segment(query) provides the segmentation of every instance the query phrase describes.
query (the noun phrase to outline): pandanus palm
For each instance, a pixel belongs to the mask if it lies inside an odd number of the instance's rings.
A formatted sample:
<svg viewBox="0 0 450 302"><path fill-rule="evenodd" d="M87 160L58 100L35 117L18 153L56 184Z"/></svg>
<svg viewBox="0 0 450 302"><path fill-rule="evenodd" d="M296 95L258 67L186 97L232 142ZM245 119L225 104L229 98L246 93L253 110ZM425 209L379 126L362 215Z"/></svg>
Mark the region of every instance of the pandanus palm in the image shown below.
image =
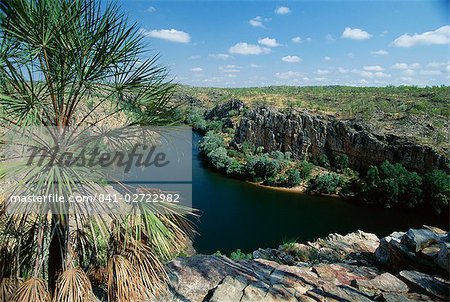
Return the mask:
<svg viewBox="0 0 450 302"><path fill-rule="evenodd" d="M117 123L124 125L166 125L176 123L176 107L171 98L174 86L168 81L166 68L157 64L157 56L147 57L139 30L135 24L129 24L117 5L91 0L1 0L0 40L0 124L2 129L42 126L60 129L77 126ZM0 299L19 301L93 301L92 287L99 284L108 285L108 299L116 301L139 301L146 298L147 293L154 294L166 280L163 262L181 248L186 238L192 235L192 225L188 216L192 214L189 209L172 207L160 211L141 207L128 214L108 213L108 218L94 218L81 211L74 214L60 213L8 214L3 211L1 215L0 254ZM81 191L89 182L73 182L72 178L82 178L83 174L76 171L63 172L57 168L25 173L21 183L36 183L47 192L68 192ZM7 175L12 169L2 168L2 174Z"/></svg>

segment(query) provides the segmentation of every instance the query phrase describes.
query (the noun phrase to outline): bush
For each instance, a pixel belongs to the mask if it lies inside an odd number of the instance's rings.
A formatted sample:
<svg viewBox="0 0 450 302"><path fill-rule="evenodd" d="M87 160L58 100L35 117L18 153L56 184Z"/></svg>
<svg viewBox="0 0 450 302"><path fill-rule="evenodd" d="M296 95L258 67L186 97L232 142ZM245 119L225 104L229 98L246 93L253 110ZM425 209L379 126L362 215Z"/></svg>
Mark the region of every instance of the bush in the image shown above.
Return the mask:
<svg viewBox="0 0 450 302"><path fill-rule="evenodd" d="M378 167L370 166L367 172L366 183L363 188L363 195L365 199L389 207L399 204L404 205L409 207L413 207L422 202L422 178L415 172L410 172L399 163L393 165L387 161L385 161Z"/></svg>
<svg viewBox="0 0 450 302"><path fill-rule="evenodd" d="M318 175L309 181L308 186L308 190L313 192L320 193L330 194L334 194L336 193L338 188L342 181L342 179L338 174L334 173L324 173Z"/></svg>
<svg viewBox="0 0 450 302"><path fill-rule="evenodd" d="M298 162L296 166L299 171L301 178L306 180L310 178L312 170L313 170L314 166L313 164L305 160Z"/></svg>
<svg viewBox="0 0 450 302"><path fill-rule="evenodd" d="M286 186L289 187L293 187L297 186L301 183L302 179L299 171L295 169L289 169L286 173Z"/></svg>
<svg viewBox="0 0 450 302"><path fill-rule="evenodd" d="M203 132L207 131L207 123L204 118L203 115L203 111L198 110L194 110L194 112L188 115L186 119L186 122L191 125L194 129L199 130Z"/></svg>
<svg viewBox="0 0 450 302"><path fill-rule="evenodd" d="M207 157L209 161L216 169L221 170L226 170L230 165L232 161L232 157L231 159L227 154L227 150L223 147L218 148L211 151L207 154Z"/></svg>
<svg viewBox="0 0 450 302"><path fill-rule="evenodd" d="M318 157L317 157L315 161L316 161L317 165L326 168L330 168L330 163L327 155L324 154Z"/></svg>
<svg viewBox="0 0 450 302"><path fill-rule="evenodd" d="M335 168L338 172L342 172L346 169L348 168L349 163L349 159L347 155L345 154L341 154L343 155L338 155L335 159Z"/></svg>
<svg viewBox="0 0 450 302"><path fill-rule="evenodd" d="M235 261L244 260L251 260L253 257L251 253L247 254L243 253L240 249L235 250L237 251L231 253L229 258Z"/></svg>
<svg viewBox="0 0 450 302"><path fill-rule="evenodd" d="M285 167L285 161L283 160L271 158L269 154L267 153L260 155L252 155L247 158L247 162L245 168L246 174L255 181L265 180L270 177L274 177L278 173ZM276 154L277 156L280 154Z"/></svg>
<svg viewBox="0 0 450 302"><path fill-rule="evenodd" d="M423 188L425 199L436 212L440 213L444 210L448 210L450 199L450 176L445 172L441 170L436 169L424 175L423 182Z"/></svg>
<svg viewBox="0 0 450 302"><path fill-rule="evenodd" d="M236 175L241 175L243 171L243 167L241 163L236 159L232 157L230 157L230 160L227 167L226 168L226 172L227 174Z"/></svg>
<svg viewBox="0 0 450 302"><path fill-rule="evenodd" d="M203 138L199 146L202 152L206 155L210 152L220 147L225 147L225 143L223 137L215 132L213 131L208 131L204 137Z"/></svg>

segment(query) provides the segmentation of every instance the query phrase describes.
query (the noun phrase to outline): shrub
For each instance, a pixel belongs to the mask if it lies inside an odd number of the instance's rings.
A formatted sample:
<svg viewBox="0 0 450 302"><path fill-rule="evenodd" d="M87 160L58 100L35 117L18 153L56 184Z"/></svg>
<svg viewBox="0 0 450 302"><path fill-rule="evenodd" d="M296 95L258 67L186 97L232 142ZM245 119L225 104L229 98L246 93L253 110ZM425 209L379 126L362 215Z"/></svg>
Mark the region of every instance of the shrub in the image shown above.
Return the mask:
<svg viewBox="0 0 450 302"><path fill-rule="evenodd" d="M341 178L338 174L334 173L324 173L318 175L309 181L308 186L308 190L313 192L329 194L333 194L336 193L339 186L342 180Z"/></svg>
<svg viewBox="0 0 450 302"><path fill-rule="evenodd" d="M229 258L235 261L244 260L251 260L253 257L251 253L247 254L243 253L240 249L235 250L237 251L231 253Z"/></svg>
<svg viewBox="0 0 450 302"><path fill-rule="evenodd" d="M317 165L318 165L325 168L329 168L330 167L330 163L327 155L324 154L320 156L317 159Z"/></svg>
<svg viewBox="0 0 450 302"><path fill-rule="evenodd" d="M247 162L245 168L246 174L251 178L256 181L265 180L270 177L275 177L277 173L278 173L284 168L286 164L285 160L280 157L278 153L274 155L276 155L278 159L271 158L269 154L265 153L260 155L252 155L247 158Z"/></svg>
<svg viewBox="0 0 450 302"><path fill-rule="evenodd" d="M297 186L301 183L302 179L299 171L295 169L288 169L286 173L286 186L289 187L293 187Z"/></svg>
<svg viewBox="0 0 450 302"><path fill-rule="evenodd" d="M229 174L234 175L238 175L242 174L243 170L243 166L242 165L237 159L230 157L230 160L227 167L226 168L226 173Z"/></svg>
<svg viewBox="0 0 450 302"><path fill-rule="evenodd" d="M215 132L213 131L208 131L204 137L203 138L199 146L202 152L207 155L210 152L220 147L225 147L225 143L223 137Z"/></svg>
<svg viewBox="0 0 450 302"><path fill-rule="evenodd" d="M227 151L224 147L220 147L211 151L207 154L207 157L209 161L216 169L221 170L226 170L230 165L232 161L232 159L227 155Z"/></svg>
<svg viewBox="0 0 450 302"><path fill-rule="evenodd" d="M431 206L435 211L439 213L443 210L448 210L450 199L450 176L445 172L441 170L436 169L424 175L423 182L423 188L425 199Z"/></svg>
<svg viewBox="0 0 450 302"><path fill-rule="evenodd" d="M203 132L207 131L207 123L204 118L203 115L203 111L199 110L194 110L193 112L189 114L186 118L186 122L191 125L194 129L199 130Z"/></svg>
<svg viewBox="0 0 450 302"><path fill-rule="evenodd" d="M305 160L298 162L296 166L299 171L301 178L307 180L305 179L309 179L314 166L313 164Z"/></svg>
<svg viewBox="0 0 450 302"><path fill-rule="evenodd" d="M338 155L335 159L335 165L334 165L337 171L341 172L348 168L349 163L349 159L347 155L345 154L341 154L343 155Z"/></svg>

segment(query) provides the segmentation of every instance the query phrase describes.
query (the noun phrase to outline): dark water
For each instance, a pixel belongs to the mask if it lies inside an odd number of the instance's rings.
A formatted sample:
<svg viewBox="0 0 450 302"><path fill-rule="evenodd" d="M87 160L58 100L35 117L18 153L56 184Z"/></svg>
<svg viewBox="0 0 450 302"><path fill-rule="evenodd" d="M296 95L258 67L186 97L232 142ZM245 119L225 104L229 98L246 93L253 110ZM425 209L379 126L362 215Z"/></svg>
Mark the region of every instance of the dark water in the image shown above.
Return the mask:
<svg viewBox="0 0 450 302"><path fill-rule="evenodd" d="M292 239L296 239L301 242L310 241L334 232L344 234L358 230L375 233L379 236L385 236L394 231L406 230L412 227L418 227L424 224L439 226L448 229L448 217L435 217L421 213L395 209L387 209L361 206L338 198L312 196L296 193L278 191L268 188L263 188L224 176L208 168L199 154L197 143L201 136L194 132L193 143L193 207L201 210L202 214L198 227L199 234L194 241L194 246L198 253L210 254L219 250L223 253L229 253L239 248L245 252L250 252L260 247L276 247L284 241Z"/></svg>

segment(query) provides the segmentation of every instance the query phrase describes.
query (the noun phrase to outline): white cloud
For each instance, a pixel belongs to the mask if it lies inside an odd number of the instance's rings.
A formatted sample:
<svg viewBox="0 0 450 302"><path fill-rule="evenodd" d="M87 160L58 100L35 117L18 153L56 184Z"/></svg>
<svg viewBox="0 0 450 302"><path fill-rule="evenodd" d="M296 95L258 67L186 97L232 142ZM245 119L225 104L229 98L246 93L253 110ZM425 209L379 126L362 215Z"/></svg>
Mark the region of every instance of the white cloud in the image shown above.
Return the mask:
<svg viewBox="0 0 450 302"><path fill-rule="evenodd" d="M194 60L199 59L202 57L198 55L193 55L187 58L190 60Z"/></svg>
<svg viewBox="0 0 450 302"><path fill-rule="evenodd" d="M298 44L305 42L310 42L312 39L309 37L305 39L303 39L299 36L295 36L297 37L293 37L291 40L293 43Z"/></svg>
<svg viewBox="0 0 450 302"><path fill-rule="evenodd" d="M407 69L403 71L403 74L407 76L413 76L415 73L415 71L411 69Z"/></svg>
<svg viewBox="0 0 450 302"><path fill-rule="evenodd" d="M256 64L250 64L249 66L252 68L260 68L263 66Z"/></svg>
<svg viewBox="0 0 450 302"><path fill-rule="evenodd" d="M442 75L442 72L439 70L423 70L419 72L422 75L428 75L426 76L432 75L430 76Z"/></svg>
<svg viewBox="0 0 450 302"><path fill-rule="evenodd" d="M196 68L192 68L191 71L194 72L201 72L204 70L200 67L194 67Z"/></svg>
<svg viewBox="0 0 450 302"><path fill-rule="evenodd" d="M370 53L374 55L388 55L388 51L384 50L378 50L376 51L371 51Z"/></svg>
<svg viewBox="0 0 450 302"><path fill-rule="evenodd" d="M277 47L281 45L275 40L277 39L273 38L265 37L267 38L262 38L258 40L258 43L265 46L270 47Z"/></svg>
<svg viewBox="0 0 450 302"><path fill-rule="evenodd" d="M291 11L289 7L283 6L281 6L277 8L276 7L275 12L276 14L281 15L289 14Z"/></svg>
<svg viewBox="0 0 450 302"><path fill-rule="evenodd" d="M325 36L326 40L331 41L335 41L336 39L330 34L328 34Z"/></svg>
<svg viewBox="0 0 450 302"><path fill-rule="evenodd" d="M319 75L324 75L329 74L329 71L327 70L318 69L315 73Z"/></svg>
<svg viewBox="0 0 450 302"><path fill-rule="evenodd" d="M363 66L363 69L367 71L382 71L385 69L381 67L382 66L376 65L374 66Z"/></svg>
<svg viewBox="0 0 450 302"><path fill-rule="evenodd" d="M393 69L401 70L410 69L416 69L421 67L422 66L418 63L406 64L408 63L397 63L393 65L390 67Z"/></svg>
<svg viewBox="0 0 450 302"><path fill-rule="evenodd" d="M380 71L374 72L368 71L362 70L364 71L358 70L355 70L351 71L359 75L366 78L387 78L392 76L389 74L384 73Z"/></svg>
<svg viewBox="0 0 450 302"><path fill-rule="evenodd" d="M156 38L178 43L189 43L191 38L189 34L183 31L181 31L174 29L149 30L141 29L140 33L141 32L144 36Z"/></svg>
<svg viewBox="0 0 450 302"><path fill-rule="evenodd" d="M252 55L267 54L271 52L270 48L262 47L257 45L249 44L245 42L240 42L229 48L229 52L233 54L248 55Z"/></svg>
<svg viewBox="0 0 450 302"><path fill-rule="evenodd" d="M432 68L441 68L445 67L450 66L450 61L446 61L448 62L431 62L426 65L427 67Z"/></svg>
<svg viewBox="0 0 450 302"><path fill-rule="evenodd" d="M359 84L366 85L369 83L368 81L364 79L360 79L358 82Z"/></svg>
<svg viewBox="0 0 450 302"><path fill-rule="evenodd" d="M263 18L260 16L256 16L256 17L248 21L250 22L248 22L251 26L256 27L266 28L265 27L263 22L264 22L272 20L269 18Z"/></svg>
<svg viewBox="0 0 450 302"><path fill-rule="evenodd" d="M156 11L156 8L152 6L151 6L147 8L146 11L147 12L152 13Z"/></svg>
<svg viewBox="0 0 450 302"><path fill-rule="evenodd" d="M325 55L324 60L329 61L331 60L331 57L327 56L326 57Z"/></svg>
<svg viewBox="0 0 450 302"><path fill-rule="evenodd" d="M275 73L275 77L279 78L280 79L290 79L297 78L301 76L301 74L300 72L288 71L286 72L281 72Z"/></svg>
<svg viewBox="0 0 450 302"><path fill-rule="evenodd" d="M301 61L301 57L300 59L299 57L294 55L295 56L292 56L288 55L290 56L285 56L280 59L284 62L291 63L297 63Z"/></svg>
<svg viewBox="0 0 450 302"><path fill-rule="evenodd" d="M344 74L349 72L349 70L342 67L339 67L338 70L339 73L343 73Z"/></svg>
<svg viewBox="0 0 450 302"><path fill-rule="evenodd" d="M210 57L214 59L223 60L227 60L232 58L233 57L227 54L219 53L217 54L209 54L209 58Z"/></svg>
<svg viewBox="0 0 450 302"><path fill-rule="evenodd" d="M373 36L371 34L361 29L355 28L353 29L349 27L346 27L343 32L341 38L344 38L356 40L362 40L369 39Z"/></svg>
<svg viewBox="0 0 450 302"><path fill-rule="evenodd" d="M227 65L223 66L221 66L220 65L219 70L226 73L236 73L240 72L241 67L240 66L232 65Z"/></svg>
<svg viewBox="0 0 450 302"><path fill-rule="evenodd" d="M397 47L411 47L417 45L443 45L450 44L450 25L446 25L439 28L433 31L424 32L420 34L416 33L412 35L404 34L393 41L393 45Z"/></svg>

